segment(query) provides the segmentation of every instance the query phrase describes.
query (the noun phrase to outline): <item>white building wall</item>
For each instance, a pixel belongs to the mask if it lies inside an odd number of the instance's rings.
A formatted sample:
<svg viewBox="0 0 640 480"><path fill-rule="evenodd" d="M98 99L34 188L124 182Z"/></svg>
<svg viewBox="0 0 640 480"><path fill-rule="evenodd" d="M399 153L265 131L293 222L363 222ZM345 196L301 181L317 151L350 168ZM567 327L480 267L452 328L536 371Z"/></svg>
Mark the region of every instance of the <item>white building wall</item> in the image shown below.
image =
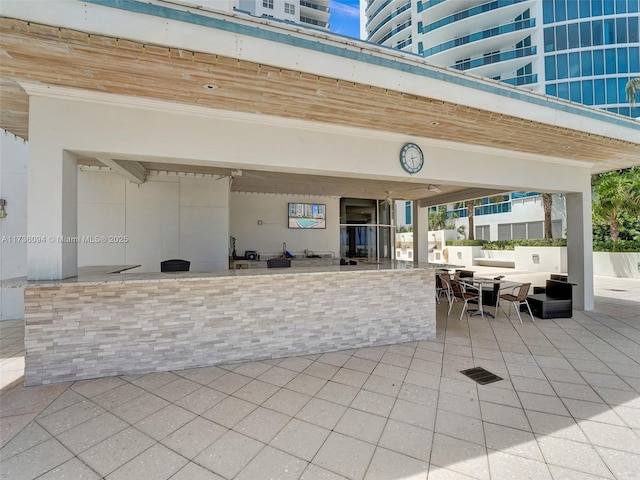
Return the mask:
<svg viewBox="0 0 640 480"><path fill-rule="evenodd" d="M228 266L227 250L228 246L228 183L226 179L217 180L213 177L196 177L172 175L164 176L151 176L148 182L138 185L130 182L119 174L100 171L82 171L78 177L78 266L99 265L142 264L135 272L160 272L160 262L168 259L179 258L190 261L192 271L226 270ZM81 241L86 237L107 238L99 242Z"/></svg>
<svg viewBox="0 0 640 480"><path fill-rule="evenodd" d="M230 235L236 238L236 251L239 256L244 255L245 251L257 251L262 256L276 255L282 253L283 243L286 243L287 250L295 255L303 254L306 249L316 254L332 254L335 258L340 256L340 232L339 228L340 206L340 199L334 197L237 193L232 193L230 197ZM319 203L326 204L326 229L288 229L288 202L303 203Z"/></svg>
<svg viewBox="0 0 640 480"><path fill-rule="evenodd" d="M27 267L27 243L18 237L27 235L27 180L28 148L26 143L21 139L3 130L0 133L0 198L7 201L6 211L8 215L0 220L0 280L25 276ZM24 309L23 296L23 290L15 287L10 289L0 289L0 320L4 320L22 318Z"/></svg>

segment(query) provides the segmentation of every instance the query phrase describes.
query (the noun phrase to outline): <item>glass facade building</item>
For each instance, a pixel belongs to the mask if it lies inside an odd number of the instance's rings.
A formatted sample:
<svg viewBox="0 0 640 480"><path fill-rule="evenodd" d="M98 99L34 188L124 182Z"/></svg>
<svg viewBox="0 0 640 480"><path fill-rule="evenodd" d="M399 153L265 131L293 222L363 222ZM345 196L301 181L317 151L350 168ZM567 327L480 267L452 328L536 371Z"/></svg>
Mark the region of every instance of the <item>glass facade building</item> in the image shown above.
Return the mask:
<svg viewBox="0 0 640 480"><path fill-rule="evenodd" d="M498 80L571 101L603 109L626 116L640 117L640 105L631 106L626 98L625 86L631 78L640 77L640 0L369 0L365 8L367 40L427 57L434 63Z"/></svg>

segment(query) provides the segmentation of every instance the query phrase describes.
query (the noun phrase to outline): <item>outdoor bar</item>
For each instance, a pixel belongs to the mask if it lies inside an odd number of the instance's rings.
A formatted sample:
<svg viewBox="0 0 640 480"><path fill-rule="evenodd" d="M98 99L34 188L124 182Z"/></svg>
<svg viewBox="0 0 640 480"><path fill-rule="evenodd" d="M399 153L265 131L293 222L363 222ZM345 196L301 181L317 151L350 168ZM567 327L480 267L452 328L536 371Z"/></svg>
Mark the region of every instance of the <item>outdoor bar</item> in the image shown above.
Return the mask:
<svg viewBox="0 0 640 480"><path fill-rule="evenodd" d="M207 273L188 272L172 273L107 273L122 270L117 267L94 268L67 280L29 282L14 282L14 286L23 286L25 301L25 385L36 385L116 375L175 370L251 360L259 360L429 339L435 339L435 293L433 269L425 268L393 268L374 265L308 268L236 270Z"/></svg>

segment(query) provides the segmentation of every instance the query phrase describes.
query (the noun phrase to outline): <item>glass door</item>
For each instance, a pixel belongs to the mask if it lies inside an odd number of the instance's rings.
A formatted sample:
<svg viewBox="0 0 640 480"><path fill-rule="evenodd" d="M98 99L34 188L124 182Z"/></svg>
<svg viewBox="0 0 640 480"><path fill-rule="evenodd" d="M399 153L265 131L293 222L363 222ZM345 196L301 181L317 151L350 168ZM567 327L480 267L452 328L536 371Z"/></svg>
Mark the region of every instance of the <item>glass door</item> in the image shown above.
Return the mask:
<svg viewBox="0 0 640 480"><path fill-rule="evenodd" d="M340 225L341 245L340 254L342 258L361 259L373 263L379 263L381 258L391 259L394 253L393 240L392 208L390 203L377 200L342 198L340 207L341 215Z"/></svg>

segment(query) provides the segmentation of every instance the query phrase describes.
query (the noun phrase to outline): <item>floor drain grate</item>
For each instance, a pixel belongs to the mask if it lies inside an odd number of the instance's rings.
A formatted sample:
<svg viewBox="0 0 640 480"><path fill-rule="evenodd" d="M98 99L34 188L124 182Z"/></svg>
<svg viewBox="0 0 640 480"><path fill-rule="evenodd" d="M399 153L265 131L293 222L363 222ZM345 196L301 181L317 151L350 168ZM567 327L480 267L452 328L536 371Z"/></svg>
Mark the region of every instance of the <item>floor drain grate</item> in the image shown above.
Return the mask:
<svg viewBox="0 0 640 480"><path fill-rule="evenodd" d="M502 378L492 373L481 367L472 368L460 372L465 375L480 384L483 385L495 382L502 380Z"/></svg>

